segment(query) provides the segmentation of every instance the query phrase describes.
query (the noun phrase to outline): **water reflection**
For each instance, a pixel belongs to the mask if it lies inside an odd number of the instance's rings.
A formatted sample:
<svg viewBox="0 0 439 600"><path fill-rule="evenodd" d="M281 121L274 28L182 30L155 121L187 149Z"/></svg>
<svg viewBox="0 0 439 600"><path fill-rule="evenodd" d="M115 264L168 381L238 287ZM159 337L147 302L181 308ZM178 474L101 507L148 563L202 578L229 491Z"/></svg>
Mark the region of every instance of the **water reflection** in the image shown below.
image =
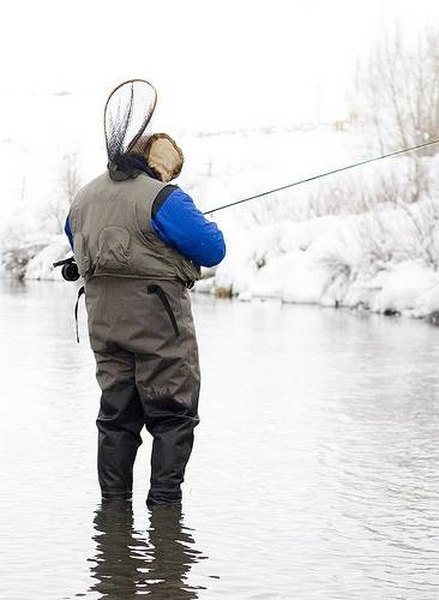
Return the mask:
<svg viewBox="0 0 439 600"><path fill-rule="evenodd" d="M193 564L205 556L195 549L192 533L183 523L183 515L180 507L154 507L149 513L149 527L146 533L135 529L131 504L115 502L101 504L95 512L94 525L96 533L93 537L96 544L96 553L91 570L92 576L96 581L89 591L100 592L99 600L129 600L143 594L153 599L191 600L198 598L197 589L188 585L187 576Z"/></svg>

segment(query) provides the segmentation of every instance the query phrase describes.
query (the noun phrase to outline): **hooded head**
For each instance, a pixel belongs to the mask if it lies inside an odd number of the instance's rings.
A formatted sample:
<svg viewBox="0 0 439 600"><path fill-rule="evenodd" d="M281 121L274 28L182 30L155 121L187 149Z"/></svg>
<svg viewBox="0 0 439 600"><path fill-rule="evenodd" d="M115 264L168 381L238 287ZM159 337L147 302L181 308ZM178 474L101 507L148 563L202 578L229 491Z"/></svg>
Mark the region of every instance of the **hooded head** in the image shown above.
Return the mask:
<svg viewBox="0 0 439 600"><path fill-rule="evenodd" d="M174 140L167 133L157 133L148 137L142 136L134 145L130 153L142 156L146 161L148 166L154 173L161 182L169 182L178 176L183 168L184 158L182 151Z"/></svg>

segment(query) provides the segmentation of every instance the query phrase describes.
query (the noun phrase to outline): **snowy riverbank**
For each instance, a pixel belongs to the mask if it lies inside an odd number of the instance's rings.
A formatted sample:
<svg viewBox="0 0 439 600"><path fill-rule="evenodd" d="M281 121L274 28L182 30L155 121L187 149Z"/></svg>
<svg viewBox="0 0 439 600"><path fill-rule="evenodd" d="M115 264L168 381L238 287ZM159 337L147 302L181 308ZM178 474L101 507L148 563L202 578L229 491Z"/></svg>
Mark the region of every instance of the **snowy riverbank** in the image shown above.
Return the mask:
<svg viewBox="0 0 439 600"><path fill-rule="evenodd" d="M205 278L196 285L195 292L227 296L232 295L243 301L258 299L275 298L288 303L310 303L324 306L345 307L387 314L401 314L414 317L426 317L439 310L439 273L433 264L429 265L425 239L419 237L417 225L427 207L419 203L410 213L397 206L382 207L370 213L344 216L325 216L301 222L288 222L254 227L245 231L245 236L233 228L225 231L228 248L227 257L217 269L205 271ZM29 262L25 279L61 279L60 271L51 269L51 263L70 254L63 236L55 236L53 241ZM433 231L428 252L436 251L436 239Z"/></svg>
<svg viewBox="0 0 439 600"><path fill-rule="evenodd" d="M213 276L197 284L197 290L222 295L235 295L242 300L262 298L277 298L285 302L319 304L325 306L343 306L387 314L397 313L417 317L425 317L439 310L439 274L435 261L439 254L439 230L435 229L431 214L434 207L429 200L414 207L380 206L368 213L344 216L326 216L301 222L289 222L257 227L246 233L245 237L232 232L228 237L228 255Z"/></svg>
<svg viewBox="0 0 439 600"><path fill-rule="evenodd" d="M406 157L385 161L310 185L302 186L213 215L225 233L228 251L226 258L216 270L206 270L204 279L195 286L196 292L236 297L241 300L276 298L284 302L342 306L381 313L425 317L439 310L439 208L438 156L421 158L416 168L423 171L424 193L412 192L413 163ZM178 183L192 195L203 211L286 183L347 164L370 153L361 149L361 135L324 127L319 129L243 132L188 136L184 141L188 168ZM9 250L3 257L27 279L61 280L60 269L52 270L52 263L71 254L65 236L44 234L46 224L21 212L2 241ZM25 268L21 269L21 256L28 246L31 259Z"/></svg>

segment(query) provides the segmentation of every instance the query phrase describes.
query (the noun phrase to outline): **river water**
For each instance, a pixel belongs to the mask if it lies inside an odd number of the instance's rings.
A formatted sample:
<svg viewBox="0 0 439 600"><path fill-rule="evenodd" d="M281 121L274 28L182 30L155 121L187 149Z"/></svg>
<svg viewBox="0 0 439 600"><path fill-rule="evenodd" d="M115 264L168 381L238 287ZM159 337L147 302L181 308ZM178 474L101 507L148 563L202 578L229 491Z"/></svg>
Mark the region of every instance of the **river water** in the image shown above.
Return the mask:
<svg viewBox="0 0 439 600"><path fill-rule="evenodd" d="M85 326L84 307L80 308L81 344L75 343L73 318L74 288L66 283L34 283L24 286L2 282L0 289L1 374L0 467L0 600L72 600L76 598L122 600L144 596L161 599L428 600L439 598L439 330L422 322L271 302L247 304L198 296L193 301L204 378L195 447L187 472L182 509L147 510L145 500L148 487L150 441L146 434L136 463L133 507L101 506L95 471L96 440L95 423L99 394Z"/></svg>

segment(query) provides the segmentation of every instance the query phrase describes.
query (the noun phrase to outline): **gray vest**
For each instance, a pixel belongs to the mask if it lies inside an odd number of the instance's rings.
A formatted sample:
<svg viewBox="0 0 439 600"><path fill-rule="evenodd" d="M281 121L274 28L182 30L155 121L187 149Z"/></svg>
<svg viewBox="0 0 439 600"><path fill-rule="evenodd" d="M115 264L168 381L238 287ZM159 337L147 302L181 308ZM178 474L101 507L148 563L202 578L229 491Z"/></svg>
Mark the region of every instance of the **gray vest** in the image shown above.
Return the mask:
<svg viewBox="0 0 439 600"><path fill-rule="evenodd" d="M106 172L80 190L73 201L69 215L69 219L74 242L74 253L80 274L86 279L95 276L109 275L123 277L162 279L179 279L187 285L200 278L200 268L160 240L153 230L151 222L151 212L153 203L158 193L167 185L143 174L135 178L120 182L113 181Z"/></svg>

